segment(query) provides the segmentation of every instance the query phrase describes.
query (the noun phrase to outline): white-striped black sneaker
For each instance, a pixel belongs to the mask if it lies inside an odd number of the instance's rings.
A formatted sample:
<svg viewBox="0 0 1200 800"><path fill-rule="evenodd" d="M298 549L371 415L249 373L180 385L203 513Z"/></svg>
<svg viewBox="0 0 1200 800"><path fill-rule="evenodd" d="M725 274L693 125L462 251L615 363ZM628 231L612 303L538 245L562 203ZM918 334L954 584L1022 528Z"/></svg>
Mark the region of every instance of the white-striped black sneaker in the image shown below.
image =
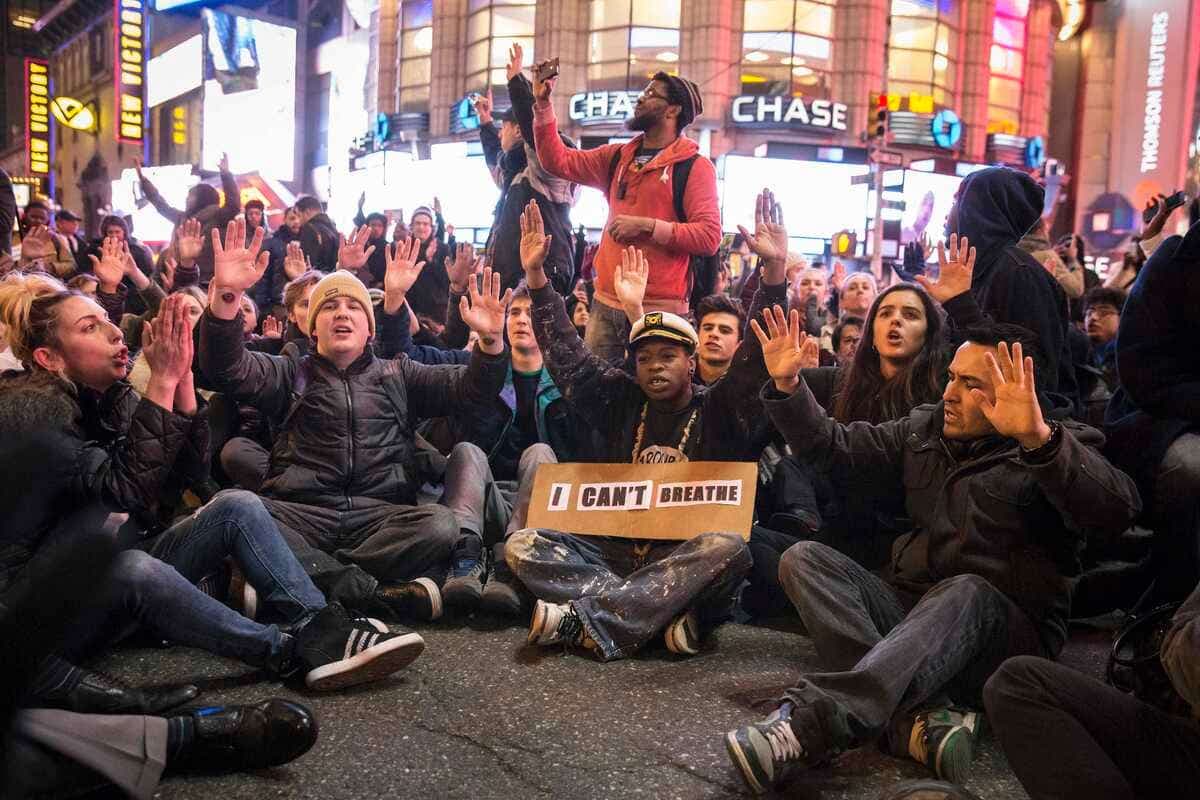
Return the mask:
<svg viewBox="0 0 1200 800"><path fill-rule="evenodd" d="M765 719L729 732L725 736L727 752L749 788L756 794L762 794L780 785L795 767L808 765L807 756L792 727L792 703L785 703Z"/></svg>
<svg viewBox="0 0 1200 800"><path fill-rule="evenodd" d="M382 679L406 667L420 655L424 648L424 640L416 633L393 634L368 629L368 625L357 624L339 603L329 603L296 636L296 653L306 672L305 681L309 688L323 691L334 690Z"/></svg>

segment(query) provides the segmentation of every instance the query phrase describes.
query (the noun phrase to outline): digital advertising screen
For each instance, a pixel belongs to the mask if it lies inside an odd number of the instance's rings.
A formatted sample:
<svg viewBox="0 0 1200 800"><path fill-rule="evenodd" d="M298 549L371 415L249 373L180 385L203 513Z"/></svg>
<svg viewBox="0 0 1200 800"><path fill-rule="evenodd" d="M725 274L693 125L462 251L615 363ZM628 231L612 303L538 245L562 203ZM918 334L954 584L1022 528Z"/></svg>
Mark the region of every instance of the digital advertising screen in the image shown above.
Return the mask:
<svg viewBox="0 0 1200 800"><path fill-rule="evenodd" d="M203 83L203 37L196 35L148 60L146 67L147 83L147 106L153 108L191 91Z"/></svg>
<svg viewBox="0 0 1200 800"><path fill-rule="evenodd" d="M236 173L257 171L264 176L280 180L294 180L295 154L296 29L285 26L205 8L202 12L204 89L202 163L206 169L216 170L222 153L228 153L232 171Z"/></svg>
<svg viewBox="0 0 1200 800"><path fill-rule="evenodd" d="M141 193L139 181L135 169L123 169L119 179L112 181L111 205L115 212L132 216L134 236L145 242L156 243L170 241L174 226L157 211ZM169 204L176 208L185 208L188 190L201 181L194 173L191 165L178 165L146 167L142 170Z"/></svg>
<svg viewBox="0 0 1200 800"><path fill-rule="evenodd" d="M798 239L826 240L836 232L845 229L855 232L862 242L867 212L868 187L864 184L852 185L851 178L868 172L867 165L752 157L731 155L724 159L722 202L723 228L727 231L736 231L739 224L753 231L756 197L764 187L771 187L783 209L785 223L789 236Z"/></svg>
<svg viewBox="0 0 1200 800"><path fill-rule="evenodd" d="M901 243L920 239L925 233L933 243L944 239L944 230L946 217L953 203L962 178L958 176L922 172L909 169L905 171L903 193L905 208L901 217Z"/></svg>

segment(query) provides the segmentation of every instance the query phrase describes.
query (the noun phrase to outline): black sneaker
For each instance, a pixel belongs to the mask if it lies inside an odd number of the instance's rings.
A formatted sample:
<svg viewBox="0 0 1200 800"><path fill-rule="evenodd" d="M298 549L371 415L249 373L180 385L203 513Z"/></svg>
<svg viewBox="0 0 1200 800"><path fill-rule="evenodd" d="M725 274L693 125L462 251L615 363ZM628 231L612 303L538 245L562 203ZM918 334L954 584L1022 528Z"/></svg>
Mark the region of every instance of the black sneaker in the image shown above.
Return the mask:
<svg viewBox="0 0 1200 800"><path fill-rule="evenodd" d="M451 571L441 590L445 605L461 612L469 612L479 605L488 573L487 554L482 549L477 537L471 537L465 541L460 541L453 554Z"/></svg>
<svg viewBox="0 0 1200 800"><path fill-rule="evenodd" d="M762 794L780 785L795 767L809 766L809 760L791 725L793 705L786 702L765 719L729 732L725 736L727 752L749 788L756 794Z"/></svg>
<svg viewBox="0 0 1200 800"><path fill-rule="evenodd" d="M494 559L491 574L483 587L480 603L480 607L482 611L500 616L511 617L518 617L530 607L530 595L503 559Z"/></svg>
<svg viewBox="0 0 1200 800"><path fill-rule="evenodd" d="M375 593L375 599L378 605L387 610L388 614L398 619L405 620L431 621L440 618L443 612L442 596L436 582L429 578L423 577L413 581L396 583L379 583Z"/></svg>
<svg viewBox="0 0 1200 800"><path fill-rule="evenodd" d="M526 643L547 646L561 644L580 647L591 650L597 648L594 642L588 635L578 614L569 603L557 604L537 600L535 606Z"/></svg>
<svg viewBox="0 0 1200 800"><path fill-rule="evenodd" d="M674 619L667 627L664 632L664 640L667 647L670 652L683 655L697 655L700 651L702 640L702 635L698 616L694 610L689 610Z"/></svg>
<svg viewBox="0 0 1200 800"><path fill-rule="evenodd" d="M420 655L424 648L423 638L414 633L397 634L383 633L355 625L350 616L339 603L330 603L299 631L296 637L295 654L305 670L305 682L309 688L323 691L339 689L384 678L409 665Z"/></svg>
<svg viewBox="0 0 1200 800"><path fill-rule="evenodd" d="M318 724L310 710L296 703L281 699L271 699L254 705L238 706L216 706L189 710L180 716L190 717L194 732L193 738L183 745L180 752L168 756L168 769L181 772L222 772L261 769L285 764L301 756L312 747L318 737Z"/></svg>
<svg viewBox="0 0 1200 800"><path fill-rule="evenodd" d="M942 708L919 712L914 717L908 743L908 754L916 761L925 765L935 773L939 779L962 785L967 780L974 755L974 746L977 733L981 727L982 714L950 708Z"/></svg>

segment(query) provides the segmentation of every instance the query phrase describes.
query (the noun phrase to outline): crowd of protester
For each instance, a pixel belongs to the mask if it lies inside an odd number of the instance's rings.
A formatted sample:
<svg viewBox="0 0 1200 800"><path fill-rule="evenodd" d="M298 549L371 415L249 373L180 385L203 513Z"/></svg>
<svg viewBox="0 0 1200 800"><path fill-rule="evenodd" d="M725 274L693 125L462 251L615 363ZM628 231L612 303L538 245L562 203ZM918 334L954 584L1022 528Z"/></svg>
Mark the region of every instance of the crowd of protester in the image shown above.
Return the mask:
<svg viewBox="0 0 1200 800"><path fill-rule="evenodd" d="M816 648L820 669L800 674L771 715L724 734L732 766L754 793L868 743L927 766L951 798L968 776L985 717L1028 794L1041 798L1182 798L1200 778L1200 728L1187 716L1200 707L1200 271L1200 228L1164 237L1171 211L1161 202L1133 254L1103 282L1084 266L1080 240L1049 241L1042 188L1028 173L993 166L964 178L937 247L915 242L886 274L822 267L790 252L784 212L768 187L755 200L755 224L723 249L715 170L684 131L703 108L696 83L659 72L635 102L631 141L584 150L558 131L550 80L527 79L518 46L508 67L510 111L479 98L480 136L500 197L486 246L456 242L436 200L398 221L360 207L355 230L339 231L316 197L302 196L271 232L262 202L242 202L222 160L223 195L201 183L177 210L141 175L141 192L175 228L169 244L152 254L121 216L104 217L94 242L80 236L79 217L35 199L20 211L20 252L0 254L0 447L12 469L0 495L0 610L9 680L3 710L8 742L2 776L19 796L104 780L146 798L169 772L253 769L292 761L313 746L319 725L310 708L274 697L249 705L189 707L197 686L131 688L87 666L134 632L240 659L274 677L328 692L371 683L403 669L422 653L422 636L401 626L482 612L527 625L529 645L566 647L603 662L658 644L681 656L695 655L722 621L797 615ZM692 461L758 462L759 486L750 538L718 529L682 541L587 536L526 526L536 469L552 462L669 463ZM1175 709L1160 708L1055 662L1080 611L1139 615L1168 603L1170 611L1144 667L1174 689ZM605 192L610 213L597 248L571 226L571 207L584 184ZM18 213L3 175L0 227ZM52 615L36 601L50 590L63 599Z"/></svg>

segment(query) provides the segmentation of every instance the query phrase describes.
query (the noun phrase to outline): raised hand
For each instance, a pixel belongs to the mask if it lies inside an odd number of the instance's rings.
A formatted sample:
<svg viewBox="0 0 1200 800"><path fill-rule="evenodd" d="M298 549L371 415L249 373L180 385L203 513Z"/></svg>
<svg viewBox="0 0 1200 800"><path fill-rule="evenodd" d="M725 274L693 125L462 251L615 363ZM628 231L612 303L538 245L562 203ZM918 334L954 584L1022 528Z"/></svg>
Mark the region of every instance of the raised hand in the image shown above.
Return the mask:
<svg viewBox="0 0 1200 800"><path fill-rule="evenodd" d="M818 338L805 335L801 344L801 368L804 369L816 368L820 366L820 342Z"/></svg>
<svg viewBox="0 0 1200 800"><path fill-rule="evenodd" d="M420 241L415 238L409 238L384 248L385 265L384 288L385 293L384 310L386 314L397 314L404 303L407 293L416 281L425 265L425 261L417 262L420 255Z"/></svg>
<svg viewBox="0 0 1200 800"><path fill-rule="evenodd" d="M841 261L835 262L831 277L831 283L834 289L840 293L845 282L847 273L845 266Z"/></svg>
<svg viewBox="0 0 1200 800"><path fill-rule="evenodd" d="M213 282L223 292L242 293L254 285L264 274L269 262L269 252L261 250L265 231L258 227L250 244L246 245L246 224L244 218L238 217L228 223L224 243L222 243L219 230L215 227L212 232L212 242L214 254L214 271Z"/></svg>
<svg viewBox="0 0 1200 800"><path fill-rule="evenodd" d="M160 281L164 290L169 293L173 290L177 263L174 258L168 253L164 255L162 263L162 270L160 276Z"/></svg>
<svg viewBox="0 0 1200 800"><path fill-rule="evenodd" d="M546 285L547 279L544 270L544 263L549 251L553 236L545 234L543 220L536 200L530 200L521 216L520 225L522 234L520 242L520 255L523 268L526 274L526 281L530 289L540 289Z"/></svg>
<svg viewBox="0 0 1200 800"><path fill-rule="evenodd" d="M515 77L521 73L523 66L523 49L520 43L515 42L510 46L508 54L509 58L506 71L507 79L511 81ZM489 89L489 100L491 99Z"/></svg>
<svg viewBox="0 0 1200 800"><path fill-rule="evenodd" d="M533 69L533 92L536 102L548 102L550 98L557 81L557 77L550 78L543 82L539 77L540 72L539 68L543 65L549 63L548 60L537 63Z"/></svg>
<svg viewBox="0 0 1200 800"><path fill-rule="evenodd" d="M1175 209L1167 207L1166 196L1159 193L1156 197L1146 202L1146 209L1155 208L1155 212L1149 223L1144 226L1142 233L1142 239L1152 239L1161 233L1167 221Z"/></svg>
<svg viewBox="0 0 1200 800"><path fill-rule="evenodd" d="M374 245L367 246L370 236L370 229L365 224L353 232L349 240L344 235L339 234L340 244L338 254L337 268L350 271L361 269L367 262L370 256L376 250Z"/></svg>
<svg viewBox="0 0 1200 800"><path fill-rule="evenodd" d="M939 276L936 282L923 275L914 276L915 280L939 303L944 305L947 301L970 290L976 257L976 249L969 246L969 240L965 236L960 239L957 234L951 234L949 245L949 257L942 242L938 243Z"/></svg>
<svg viewBox="0 0 1200 800"><path fill-rule="evenodd" d="M392 241L397 242L408 238L410 234L407 224L404 218L403 209L399 209L398 216L393 231Z"/></svg>
<svg viewBox="0 0 1200 800"><path fill-rule="evenodd" d="M451 290L460 294L467 290L467 283L475 273L476 269L475 247L469 243L459 243L456 248L455 257L452 262L447 262L446 269Z"/></svg>
<svg viewBox="0 0 1200 800"><path fill-rule="evenodd" d="M45 259L52 258L55 254L54 238L48 227L41 225L36 225L29 229L21 241L21 257L25 260Z"/></svg>
<svg viewBox="0 0 1200 800"><path fill-rule="evenodd" d="M157 314L152 321L143 323L143 351L151 371L152 379L156 378L173 391L175 387L191 370L194 352L193 348L192 325L188 312L187 297L178 294L168 296L162 303Z"/></svg>
<svg viewBox="0 0 1200 800"><path fill-rule="evenodd" d="M101 255L98 259L95 255L89 254L88 256L93 266L93 272L100 283L100 290L107 294L115 293L126 274L124 261L128 253L127 248L123 248L124 243L115 237L106 237L101 244Z"/></svg>
<svg viewBox="0 0 1200 800"><path fill-rule="evenodd" d="M310 268L309 263L298 241L293 241L288 243L285 252L284 267L285 274L289 281L294 280Z"/></svg>
<svg viewBox="0 0 1200 800"><path fill-rule="evenodd" d="M485 353L496 354L503 351L502 335L505 323L506 310L512 298L512 289L506 290L501 297L502 276L498 273L494 273L489 267L484 269L481 280L483 289L477 289L475 280L471 280L468 285L468 295L460 298L460 315L464 323L472 330L479 334L481 348Z"/></svg>
<svg viewBox="0 0 1200 800"><path fill-rule="evenodd" d="M472 104L481 124L490 124L493 120L493 94L490 87L486 95L478 95L473 99Z"/></svg>
<svg viewBox="0 0 1200 800"><path fill-rule="evenodd" d="M621 251L621 263L617 265L614 275L614 292L628 315L634 320L641 316L643 302L649 275L649 265L642 250L630 246Z"/></svg>
<svg viewBox="0 0 1200 800"><path fill-rule="evenodd" d="M1037 397L1032 357L1023 357L1022 345L1018 342L1012 345L1011 354L1007 342L997 344L996 354L987 353L986 358L992 374L995 401L991 401L981 389L970 389L972 397L979 403L982 412L999 434L1016 440L1024 449L1033 450L1047 443L1053 433L1044 420Z"/></svg>
<svg viewBox="0 0 1200 800"><path fill-rule="evenodd" d="M433 202L433 209L436 215L441 215L442 211L442 207L440 202L440 198L434 195Z"/></svg>
<svg viewBox="0 0 1200 800"><path fill-rule="evenodd" d="M200 255L203 249L202 227L199 221L193 218L184 221L177 230L176 243L179 261L186 266L191 266Z"/></svg>
<svg viewBox="0 0 1200 800"><path fill-rule="evenodd" d="M284 323L272 315L268 315L263 319L262 330L262 334L265 338L277 340L282 338L284 330Z"/></svg>
<svg viewBox="0 0 1200 800"><path fill-rule="evenodd" d="M782 206L775 201L773 193L768 189L764 189L756 198L755 211L755 230L752 236L744 227L739 225L739 231L750 248L755 253L764 261L764 270L773 273L774 279L765 282L776 284L785 280L785 273L788 248L788 236L783 221Z"/></svg>
<svg viewBox="0 0 1200 800"><path fill-rule="evenodd" d="M228 153L223 152L218 164L219 171L223 173L227 173L230 171L229 158Z"/></svg>
<svg viewBox="0 0 1200 800"><path fill-rule="evenodd" d="M799 384L799 372L805 365L805 356L803 348L809 338L803 331L799 313L794 309L786 315L781 307L777 305L763 310L763 316L766 327L765 331L757 320L751 320L751 327L760 342L765 366L779 391L791 394Z"/></svg>

